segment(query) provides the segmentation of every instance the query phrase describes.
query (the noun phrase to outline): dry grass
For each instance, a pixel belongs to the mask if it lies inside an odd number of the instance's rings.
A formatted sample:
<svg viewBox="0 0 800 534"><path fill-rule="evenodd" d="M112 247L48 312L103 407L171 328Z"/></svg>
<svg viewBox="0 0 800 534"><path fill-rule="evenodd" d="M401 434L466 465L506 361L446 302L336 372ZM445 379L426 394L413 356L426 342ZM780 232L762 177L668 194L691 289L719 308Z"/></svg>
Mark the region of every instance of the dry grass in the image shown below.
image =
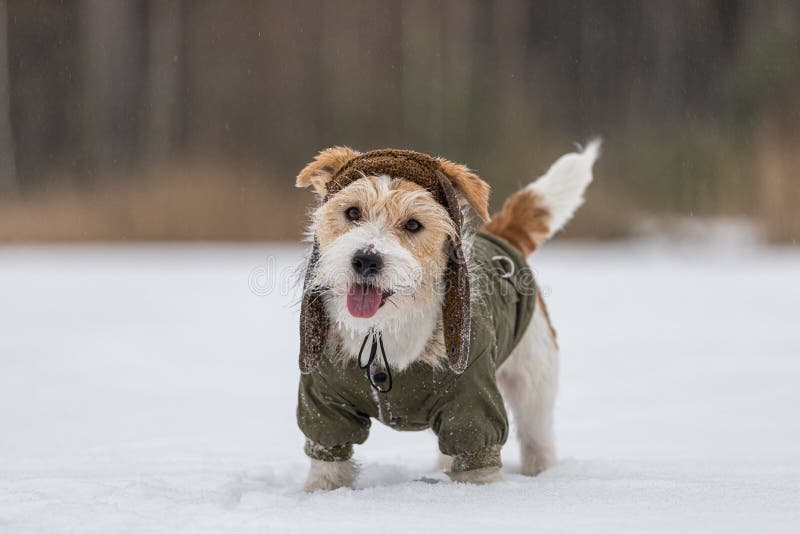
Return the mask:
<svg viewBox="0 0 800 534"><path fill-rule="evenodd" d="M292 175L278 181L254 169L216 164L199 164L163 166L145 174L109 177L106 185L90 189L64 185L36 192L0 204L0 242L36 242L178 240L283 240L296 241L301 237L307 210L315 202L311 192L294 189ZM569 227L566 237L616 238L629 234L634 214L634 203L608 191L602 184L594 184L587 201ZM70 180L58 180L62 185Z"/></svg>
<svg viewBox="0 0 800 534"><path fill-rule="evenodd" d="M301 236L307 210L315 202L312 193L294 188L294 175L271 173L253 166L193 160L176 162L137 174L106 176L101 187L78 187L73 177L54 177L49 182L57 185L0 202L0 242L43 242L157 240L216 240L220 241L271 240L297 241ZM588 190L587 201L564 232L562 238L614 239L635 234L639 222L682 214L703 217L753 217L763 223L767 236L772 242L797 243L800 238L800 161L794 138L766 130L754 144L753 153L732 159L733 148L722 143L724 150L711 150L707 146L697 154L688 155L707 163L704 168L680 151L648 150L648 143L638 142L636 154L618 154L610 147L596 170L597 179ZM522 184L496 182L494 203L498 205ZM671 175L670 188L660 186ZM680 161L685 167L678 168L670 161ZM673 188L683 191L684 200ZM506 174L521 175L517 170Z"/></svg>
<svg viewBox="0 0 800 534"><path fill-rule="evenodd" d="M800 139L795 132L782 132L773 128L765 127L760 130L757 142L759 182L760 212L769 240L776 243L790 243L797 244L800 240Z"/></svg>
<svg viewBox="0 0 800 534"><path fill-rule="evenodd" d="M107 184L89 190L63 187L31 193L14 201L0 204L0 242L158 240L268 240L297 239L302 232L304 207L311 201L309 194L293 189L293 176L287 176L280 187L273 185L278 180L268 180L259 170L237 168L233 166L194 164L163 166L140 176L110 176Z"/></svg>

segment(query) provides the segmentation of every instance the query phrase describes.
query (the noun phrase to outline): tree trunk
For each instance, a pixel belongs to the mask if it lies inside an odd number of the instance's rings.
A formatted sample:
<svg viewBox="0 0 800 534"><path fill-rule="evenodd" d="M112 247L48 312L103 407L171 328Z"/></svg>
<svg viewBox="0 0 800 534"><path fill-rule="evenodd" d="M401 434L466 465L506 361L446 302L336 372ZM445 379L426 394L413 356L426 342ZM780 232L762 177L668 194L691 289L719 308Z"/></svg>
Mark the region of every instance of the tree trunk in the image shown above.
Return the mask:
<svg viewBox="0 0 800 534"><path fill-rule="evenodd" d="M0 195L9 195L15 193L17 188L16 177L15 149L10 118L10 80L9 69L7 4L5 0L0 0Z"/></svg>
<svg viewBox="0 0 800 534"><path fill-rule="evenodd" d="M83 59L84 113L84 125L85 147L90 168L98 174L105 176L132 163L136 147L141 93L143 88L141 66L142 23L141 10L142 4L128 0L83 0L81 6Z"/></svg>
<svg viewBox="0 0 800 534"><path fill-rule="evenodd" d="M402 59L402 128L405 138L414 140L414 144L423 150L441 153L444 138L443 131L444 124L442 112L443 94L442 80L443 74L441 50L439 5L422 0L406 1L401 5Z"/></svg>
<svg viewBox="0 0 800 534"><path fill-rule="evenodd" d="M148 83L145 143L145 159L151 164L167 157L176 144L179 135L181 102L181 75L184 58L182 56L182 35L181 0L154 0L148 4L148 28L147 79Z"/></svg>

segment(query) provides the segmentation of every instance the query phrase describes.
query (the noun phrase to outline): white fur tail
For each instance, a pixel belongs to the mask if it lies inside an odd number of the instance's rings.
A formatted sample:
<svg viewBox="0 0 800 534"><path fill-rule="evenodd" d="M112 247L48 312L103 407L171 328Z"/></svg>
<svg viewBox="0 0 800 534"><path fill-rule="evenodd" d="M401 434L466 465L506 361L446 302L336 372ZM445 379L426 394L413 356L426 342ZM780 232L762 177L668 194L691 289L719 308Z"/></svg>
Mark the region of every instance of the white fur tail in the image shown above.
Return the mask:
<svg viewBox="0 0 800 534"><path fill-rule="evenodd" d="M592 167L599 155L601 142L594 139L582 152L566 154L557 160L544 175L527 187L537 193L550 213L549 225L550 229L549 238L564 227L584 201L584 194L587 187L593 178Z"/></svg>
<svg viewBox="0 0 800 534"><path fill-rule="evenodd" d="M541 244L563 228L583 202L585 190L592 180L592 167L599 155L601 142L594 139L582 152L566 154L557 160L543 176L508 198L502 209L492 217L485 230L507 239L526 255L530 254Z"/></svg>

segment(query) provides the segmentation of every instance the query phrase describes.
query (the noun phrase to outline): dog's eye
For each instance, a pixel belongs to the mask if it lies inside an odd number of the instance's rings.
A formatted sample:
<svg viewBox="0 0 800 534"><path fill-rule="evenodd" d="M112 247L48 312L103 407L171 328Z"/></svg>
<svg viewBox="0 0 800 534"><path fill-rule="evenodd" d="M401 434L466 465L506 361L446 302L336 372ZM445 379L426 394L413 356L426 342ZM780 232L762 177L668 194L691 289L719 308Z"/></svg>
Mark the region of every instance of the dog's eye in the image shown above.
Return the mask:
<svg viewBox="0 0 800 534"><path fill-rule="evenodd" d="M405 230L414 233L420 231L423 227L421 223L415 219L409 219L404 226Z"/></svg>
<svg viewBox="0 0 800 534"><path fill-rule="evenodd" d="M357 221L361 219L361 210L357 207L349 207L345 212L346 218L350 221Z"/></svg>

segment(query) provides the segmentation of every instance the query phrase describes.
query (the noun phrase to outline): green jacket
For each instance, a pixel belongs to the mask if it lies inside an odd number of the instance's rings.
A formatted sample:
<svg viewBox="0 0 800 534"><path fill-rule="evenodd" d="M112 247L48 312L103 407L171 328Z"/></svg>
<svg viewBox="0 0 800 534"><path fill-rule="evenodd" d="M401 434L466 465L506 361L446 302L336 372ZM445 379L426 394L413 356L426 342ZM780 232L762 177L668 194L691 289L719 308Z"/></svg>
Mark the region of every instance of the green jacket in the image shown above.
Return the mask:
<svg viewBox="0 0 800 534"><path fill-rule="evenodd" d="M299 427L307 438L305 453L312 458L325 461L345 460L351 458L353 444L361 444L367 439L372 417L397 430L419 430L431 428L438 437L440 451L454 458L452 470L459 471L500 465L500 450L508 436L508 418L495 379L495 372L510 354L524 333L532 317L536 299L533 276L524 258L508 242L493 235L478 232L473 242L470 262L471 304L472 321L469 363L463 374L456 374L445 365L439 368L418 361L401 372L393 371L393 388L387 393L380 393L372 389L363 371L352 358L336 358L337 347L328 346L317 370L301 376L297 414Z"/></svg>

